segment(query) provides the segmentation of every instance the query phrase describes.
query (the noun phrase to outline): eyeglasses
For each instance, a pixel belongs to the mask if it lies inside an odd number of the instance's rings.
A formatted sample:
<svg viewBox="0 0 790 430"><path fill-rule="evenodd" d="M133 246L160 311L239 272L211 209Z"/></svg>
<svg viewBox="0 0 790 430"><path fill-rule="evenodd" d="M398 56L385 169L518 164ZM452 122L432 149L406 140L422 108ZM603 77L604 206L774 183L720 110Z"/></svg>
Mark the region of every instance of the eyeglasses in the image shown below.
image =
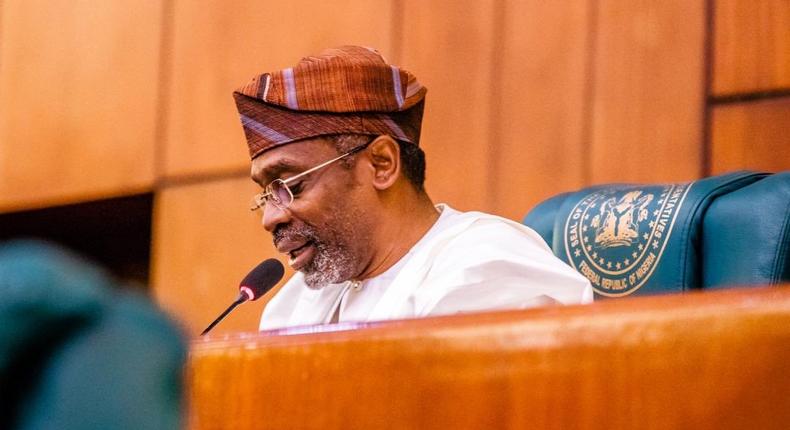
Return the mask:
<svg viewBox="0 0 790 430"><path fill-rule="evenodd" d="M252 200L250 210L253 211L265 207L266 203L271 203L281 209L284 209L290 206L294 199L294 194L289 186L296 180L327 166L337 161L361 151L368 147L375 138L368 142L353 149L348 152L327 161L309 169L301 173L286 179L275 179L266 186L262 192L254 196Z"/></svg>

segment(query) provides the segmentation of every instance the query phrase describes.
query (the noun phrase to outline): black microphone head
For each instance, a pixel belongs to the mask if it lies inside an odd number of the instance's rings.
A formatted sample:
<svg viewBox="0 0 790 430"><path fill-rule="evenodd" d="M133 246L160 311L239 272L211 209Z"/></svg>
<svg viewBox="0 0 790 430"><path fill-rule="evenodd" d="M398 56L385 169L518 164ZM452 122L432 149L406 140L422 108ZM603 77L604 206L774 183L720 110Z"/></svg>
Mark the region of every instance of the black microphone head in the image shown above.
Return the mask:
<svg viewBox="0 0 790 430"><path fill-rule="evenodd" d="M272 258L264 261L247 274L245 278L241 281L239 288L248 298L248 300L256 300L274 287L282 278L284 274L284 267L282 263L277 260Z"/></svg>

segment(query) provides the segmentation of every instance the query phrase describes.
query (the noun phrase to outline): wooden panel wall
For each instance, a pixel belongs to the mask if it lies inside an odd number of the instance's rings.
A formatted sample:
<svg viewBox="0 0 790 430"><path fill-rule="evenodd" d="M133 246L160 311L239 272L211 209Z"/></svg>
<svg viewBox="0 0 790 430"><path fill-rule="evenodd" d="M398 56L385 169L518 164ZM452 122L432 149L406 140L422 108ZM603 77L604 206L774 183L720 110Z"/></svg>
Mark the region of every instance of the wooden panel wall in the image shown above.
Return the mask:
<svg viewBox="0 0 790 430"><path fill-rule="evenodd" d="M705 0L646 0L632 1L606 0L597 3L598 7L594 51L594 69L590 78L594 83L592 102L592 133L588 148L592 183L678 181L695 179L702 175L703 146L702 131L705 97Z"/></svg>
<svg viewBox="0 0 790 430"><path fill-rule="evenodd" d="M521 219L528 209L547 197L583 186L588 180L586 132L588 81L593 5L589 2L506 1L500 13L502 19L497 50L493 63L497 85L492 85L493 113L495 119L490 148L495 148L488 168L489 210L512 219Z"/></svg>
<svg viewBox="0 0 790 430"><path fill-rule="evenodd" d="M162 27L161 6L159 1L140 2L131 0L82 2L33 0L4 0L2 4L0 49L0 211L112 196L151 188L154 181L155 116L159 67L160 31Z"/></svg>
<svg viewBox="0 0 790 430"><path fill-rule="evenodd" d="M436 202L446 202L459 209L468 210L485 206L489 202L486 195L491 172L488 168L492 152L491 141L491 123L493 68L496 24L494 2L469 0L442 0L427 2L420 0L404 0L401 25L402 41L397 55L403 67L415 74L420 82L428 88L421 140L421 147L426 151L427 171L426 187Z"/></svg>
<svg viewBox="0 0 790 430"><path fill-rule="evenodd" d="M256 225L240 223L248 197L246 150L230 92L258 72L285 67L325 47L348 43L372 45L395 63L411 71L429 88L423 140L428 159L428 190L434 198L462 209L486 210L519 220L536 203L557 193L597 183L685 180L738 168L790 169L785 153L789 65L790 0L670 0L541 2L536 0L439 1L395 0L298 0L294 2L160 0L152 2L3 0L0 4L0 212L142 191L157 192L154 276L156 294L194 329L212 317L250 266L270 254L267 235ZM211 202L224 201L228 210L205 218L186 209L193 200L202 211L216 211ZM227 322L227 328L255 327L253 314ZM198 290L197 302L182 306L175 298ZM223 235L250 235L232 244Z"/></svg>
<svg viewBox="0 0 790 430"><path fill-rule="evenodd" d="M790 0L715 0L714 5L714 48L712 86L712 94L719 95L790 89Z"/></svg>
<svg viewBox="0 0 790 430"><path fill-rule="evenodd" d="M761 171L779 171L790 169L790 97L748 102L718 105L713 108L712 120L711 147L712 173L716 174L741 169L751 169Z"/></svg>
<svg viewBox="0 0 790 430"><path fill-rule="evenodd" d="M710 152L710 171L715 174L738 169L750 169L768 171L790 170L790 0L768 0L757 2L738 0L717 0L714 4L712 86L709 102Z"/></svg>

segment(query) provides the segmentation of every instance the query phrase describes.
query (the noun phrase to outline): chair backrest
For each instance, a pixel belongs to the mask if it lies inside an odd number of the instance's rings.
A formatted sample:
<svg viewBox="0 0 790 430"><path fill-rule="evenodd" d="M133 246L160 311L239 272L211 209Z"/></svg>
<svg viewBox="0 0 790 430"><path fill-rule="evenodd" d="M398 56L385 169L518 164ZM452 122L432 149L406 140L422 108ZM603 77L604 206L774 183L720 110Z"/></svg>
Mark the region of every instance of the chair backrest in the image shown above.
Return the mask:
<svg viewBox="0 0 790 430"><path fill-rule="evenodd" d="M533 228L546 240L556 255L588 278L598 296L619 297L634 294L648 294L684 291L697 288L773 284L790 280L790 172L771 174L741 171L684 183L643 185L625 184L599 185L553 197L536 206L524 219L524 224Z"/></svg>

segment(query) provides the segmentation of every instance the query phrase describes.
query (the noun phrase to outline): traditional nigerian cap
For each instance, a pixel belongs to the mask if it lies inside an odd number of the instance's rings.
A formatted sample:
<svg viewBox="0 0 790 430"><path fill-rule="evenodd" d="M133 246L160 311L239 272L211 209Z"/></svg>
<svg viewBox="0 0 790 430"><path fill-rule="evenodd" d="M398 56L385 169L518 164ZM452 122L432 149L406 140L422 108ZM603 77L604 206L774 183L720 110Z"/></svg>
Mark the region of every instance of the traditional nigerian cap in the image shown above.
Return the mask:
<svg viewBox="0 0 790 430"><path fill-rule="evenodd" d="M303 139L325 135L347 133L376 135L387 134L399 140L418 145L426 90L411 73L390 64L374 49L355 46L343 46L325 50L319 55L302 58L296 66L279 71L259 75L233 93L252 159L271 148Z"/></svg>

